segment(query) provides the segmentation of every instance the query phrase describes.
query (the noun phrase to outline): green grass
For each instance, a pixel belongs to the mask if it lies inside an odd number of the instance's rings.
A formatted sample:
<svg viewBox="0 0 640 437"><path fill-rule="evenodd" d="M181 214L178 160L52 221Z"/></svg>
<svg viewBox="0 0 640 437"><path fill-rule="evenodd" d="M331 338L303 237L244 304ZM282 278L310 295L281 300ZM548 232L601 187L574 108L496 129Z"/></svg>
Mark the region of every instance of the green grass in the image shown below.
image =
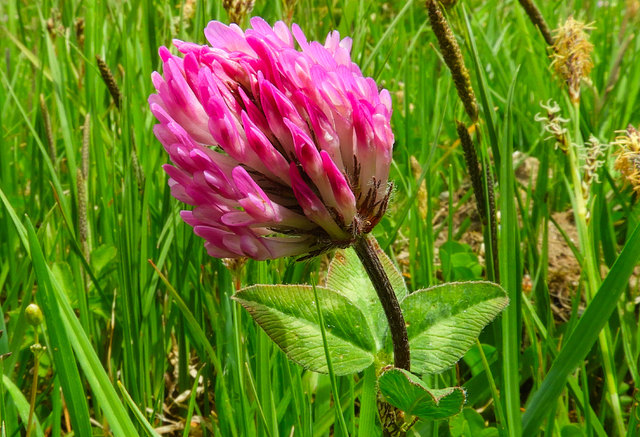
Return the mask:
<svg viewBox="0 0 640 437"><path fill-rule="evenodd" d="M185 6L176 1L4 1L0 3L0 326L1 369L0 410L3 436L25 435L30 408L35 330L25 321L25 306L37 301L46 317L37 337L46 350L40 357L32 436L136 435L309 436L377 435L371 388L372 368L354 377L313 374L290 362L231 297L236 287L259 283L313 283L324 260L253 262L235 271L206 255L201 242L177 216L182 206L170 196L162 166L168 158L151 131L154 121L147 105L151 72L160 67L157 47L177 38L204 43L203 28L210 19L228 20L221 1L196 1L193 16L182 18ZM470 410L453 420L419 424L410 432L420 435L480 435L479 427L492 427L486 435L615 435L627 427L629 435L640 435L638 359L640 355L639 295L640 211L638 197L614 169L615 147L609 149L597 183L591 185L583 224L570 155L556 149L534 117L549 98L559 103L574 142L592 135L607 143L629 124L640 125L640 38L634 38L640 19L628 14L633 1L594 1L537 2L552 29L571 15L593 24L594 66L575 111L552 72L545 42L516 1L461 1L447 13L469 69L480 110L478 153L496 181L496 204L499 211L498 274L512 302L499 319L483 331L480 341L454 369L427 378L430 387L465 386ZM393 95L393 127L396 140L391 178L396 185L389 212L373 233L405 273L411 291L445 281L485 278L483 249L468 246L470 232L480 229L462 152L457 141L455 119L469 124L428 23L423 1L298 0L293 17L311 39L322 39L333 28L354 38L353 59ZM553 233L566 236L565 257L578 259L574 282L564 282L564 307L556 296ZM122 93L121 109L116 108L96 65L96 54L106 61ZM282 18L287 8L278 1L257 0L253 13L271 22ZM515 150L536 161L539 177L523 177L516 170ZM83 126L89 113L88 174L83 168ZM445 249L450 260L445 279L439 259ZM558 221L555 213L567 211L579 222ZM40 94L52 123L49 139ZM610 80L620 55L620 77ZM86 208L86 231L79 223Z"/></svg>

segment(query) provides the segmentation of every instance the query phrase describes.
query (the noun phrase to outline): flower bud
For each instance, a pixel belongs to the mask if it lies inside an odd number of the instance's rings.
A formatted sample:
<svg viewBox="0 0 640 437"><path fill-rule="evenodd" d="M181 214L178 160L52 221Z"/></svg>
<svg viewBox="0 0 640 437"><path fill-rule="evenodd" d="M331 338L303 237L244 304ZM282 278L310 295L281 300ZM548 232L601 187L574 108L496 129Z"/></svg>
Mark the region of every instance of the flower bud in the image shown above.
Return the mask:
<svg viewBox="0 0 640 437"><path fill-rule="evenodd" d="M39 306L34 303L30 303L25 310L25 317L28 323L33 326L38 326L42 323L43 319L43 315L41 310Z"/></svg>

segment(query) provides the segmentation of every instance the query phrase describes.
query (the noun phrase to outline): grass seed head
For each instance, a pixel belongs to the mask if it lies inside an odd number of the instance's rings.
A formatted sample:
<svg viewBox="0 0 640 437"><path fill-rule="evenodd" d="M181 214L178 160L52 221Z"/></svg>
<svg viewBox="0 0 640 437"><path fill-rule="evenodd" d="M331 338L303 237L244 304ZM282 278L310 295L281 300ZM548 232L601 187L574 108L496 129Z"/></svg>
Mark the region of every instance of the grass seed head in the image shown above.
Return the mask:
<svg viewBox="0 0 640 437"><path fill-rule="evenodd" d="M591 135L585 143L585 147L579 148L579 155L582 162L583 175L582 186L584 199L588 199L591 187L593 183L600 183L599 172L600 168L603 167L606 162L606 153L610 146L609 143L600 142L595 136Z"/></svg>
<svg viewBox="0 0 640 437"><path fill-rule="evenodd" d="M556 140L555 145L556 148L560 147L563 152L566 152L569 145L566 134L567 134L567 129L564 125L570 120L560 117L560 108L556 101L550 100L544 105L541 101L540 105L546 112L546 116L539 113L535 115L534 121L541 122L545 131L552 135L548 138L553 138Z"/></svg>
<svg viewBox="0 0 640 437"><path fill-rule="evenodd" d="M113 99L115 105L119 110L120 108L122 98L122 94L118 86L115 78L113 74L105 61L98 55L96 55L96 59L97 63L101 76L107 87L109 92Z"/></svg>
<svg viewBox="0 0 640 437"><path fill-rule="evenodd" d="M472 121L476 122L478 118L478 107L476 99L471 83L470 77L457 41L449 25L436 0L427 0L426 5L429 18L432 29L437 39L441 53L451 73L459 97L462 102L466 112Z"/></svg>
<svg viewBox="0 0 640 437"><path fill-rule="evenodd" d="M621 172L637 193L640 193L640 131L631 125L624 131L622 131L622 135L618 136L614 144L618 146L617 157L615 163L615 168Z"/></svg>
<svg viewBox="0 0 640 437"><path fill-rule="evenodd" d="M570 97L573 102L579 102L580 98L580 85L582 80L588 77L593 66L591 55L593 50L593 46L589 41L586 31L592 28L579 21L575 20L572 16L559 28L555 30L555 36L551 64L557 77L567 85Z"/></svg>
<svg viewBox="0 0 640 437"><path fill-rule="evenodd" d="M246 16L250 14L254 7L255 0L223 0L223 5L229 16L229 21L233 23L241 24Z"/></svg>

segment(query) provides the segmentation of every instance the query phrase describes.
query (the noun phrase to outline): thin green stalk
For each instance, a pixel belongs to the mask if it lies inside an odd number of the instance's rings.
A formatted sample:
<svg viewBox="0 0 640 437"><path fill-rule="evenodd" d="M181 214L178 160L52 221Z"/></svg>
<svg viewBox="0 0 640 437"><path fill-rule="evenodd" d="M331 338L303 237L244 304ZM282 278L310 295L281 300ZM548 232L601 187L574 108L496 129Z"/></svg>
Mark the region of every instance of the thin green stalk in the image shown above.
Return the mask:
<svg viewBox="0 0 640 437"><path fill-rule="evenodd" d="M331 384L331 388L334 401L334 410L343 436L347 436L349 435L346 423L342 411L340 399L341 399L338 393L336 380L330 355L327 340L324 320L316 287L315 280L312 284L314 293L319 325L320 325L326 361Z"/></svg>
<svg viewBox="0 0 640 437"><path fill-rule="evenodd" d="M598 265L594 250L594 246L588 226L588 210L584 194L577 151L577 146L570 145L568 149L568 157L573 189L572 195L574 204L574 214L583 261L587 279L586 284L587 294L586 292L587 305L592 300L601 285L601 278L598 272ZM626 431L617 387L615 365L613 356L614 350L610 331L608 323L599 334L599 343L602 355L605 382L614 418L617 434L621 436L626 435ZM577 144L581 144L579 102L574 102L573 106L574 140Z"/></svg>
<svg viewBox="0 0 640 437"><path fill-rule="evenodd" d="M583 414L588 417L591 424L590 429L594 430L599 437L607 437L606 433L599 420L596 414L593 410L589 402L584 401L589 397L582 392L576 380L568 377L567 381L570 389L574 393L574 397L578 403L578 406L583 409ZM532 321L536 326L537 331L544 342L549 343L552 339L543 323L536 313L532 304L526 296L523 296L524 308L528 317L530 317ZM546 347L550 352L552 360L556 358L558 354L556 344L552 343ZM581 400L584 403L580 404Z"/></svg>
<svg viewBox="0 0 640 437"><path fill-rule="evenodd" d="M540 387L533 395L523 416L523 435L534 435L538 431L541 421L546 417L551 407L560 395L570 375L583 361L598 339L599 334L606 325L617 305L618 300L628 285L628 281L635 267L640 261L640 252L636 249L640 244L640 225L636 225L596 295L579 320L574 330L569 334Z"/></svg>
<svg viewBox="0 0 640 437"><path fill-rule="evenodd" d="M36 325L34 328L35 331L33 348L34 358L33 375L31 391L30 396L28 424L27 426L26 437L30 437L33 429L33 419L35 408L35 404L37 392L38 381L39 361L41 349L39 342L38 333L38 329Z"/></svg>
<svg viewBox="0 0 640 437"><path fill-rule="evenodd" d="M360 397L360 407L359 428L358 437L368 437L374 435L376 430L375 420L376 416L376 402L377 398L376 391L377 381L375 365L370 365L364 372L362 393Z"/></svg>
<svg viewBox="0 0 640 437"><path fill-rule="evenodd" d="M476 345L479 351L485 373L486 373L492 395L494 401L495 407L494 406L497 422L501 427L505 427L507 423L504 416L504 412L500 396L487 359L483 349L482 345L478 339L476 339Z"/></svg>
<svg viewBox="0 0 640 437"><path fill-rule="evenodd" d="M251 394L255 397L257 406L258 413L265 431L269 437L272 435L269 428L269 424L266 418L264 411L261 404L259 395L255 385L254 379L250 371L249 364L245 361L245 369L247 372L247 378L249 382L249 386L251 389Z"/></svg>

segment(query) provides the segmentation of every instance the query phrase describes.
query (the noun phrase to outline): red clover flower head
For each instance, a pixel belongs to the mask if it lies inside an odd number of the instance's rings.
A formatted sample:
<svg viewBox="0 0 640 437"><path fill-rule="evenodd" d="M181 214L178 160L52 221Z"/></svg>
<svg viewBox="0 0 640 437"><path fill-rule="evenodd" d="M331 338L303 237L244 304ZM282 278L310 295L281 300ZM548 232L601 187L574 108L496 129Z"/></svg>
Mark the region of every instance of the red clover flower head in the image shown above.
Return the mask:
<svg viewBox="0 0 640 437"><path fill-rule="evenodd" d="M256 16L246 31L214 21L210 22L204 32L210 46L174 40L174 44L182 56L174 56L165 46L158 50L163 63L163 75L153 72L152 79L157 92L149 97L150 108L159 122L154 128L155 135L162 142L173 164L163 166L168 174L172 195L194 209L181 212L182 217L205 242L205 247L211 256L222 258L248 257L260 260L302 255L312 256L335 247L347 247L377 224L386 210L390 192L388 177L394 137L390 127L391 99L388 90L379 90L374 80L364 76L350 58L351 40L331 31L324 44L309 41L295 23L290 30L282 21L272 27Z"/></svg>

